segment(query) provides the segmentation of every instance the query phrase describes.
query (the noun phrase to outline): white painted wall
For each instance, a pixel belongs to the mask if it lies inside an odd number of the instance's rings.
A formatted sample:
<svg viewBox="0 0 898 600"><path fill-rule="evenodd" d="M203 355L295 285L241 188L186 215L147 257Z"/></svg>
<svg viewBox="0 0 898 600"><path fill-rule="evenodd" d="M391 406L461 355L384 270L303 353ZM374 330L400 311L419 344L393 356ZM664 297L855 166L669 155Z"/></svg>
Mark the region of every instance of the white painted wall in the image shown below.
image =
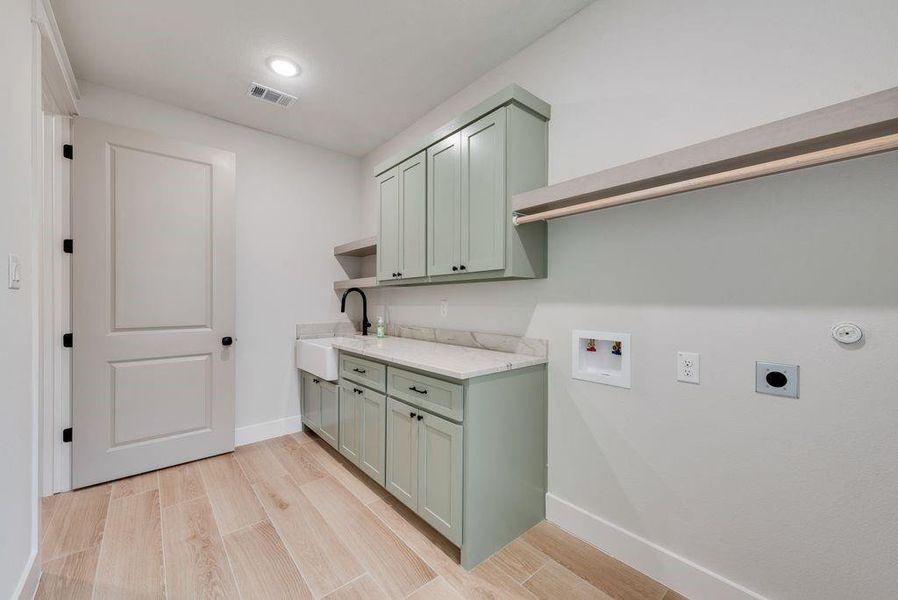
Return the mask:
<svg viewBox="0 0 898 600"><path fill-rule="evenodd" d="M550 509L563 523L694 598L721 598L710 583L684 576L648 544L635 541L637 551L619 541L608 522L768 598L891 598L898 587L898 523L895 500L898 495L898 416L894 395L898 342L898 281L895 277L898 155L892 154L550 222L548 280L392 289L377 294L394 322L518 333L550 339ZM376 200L372 166L512 81L552 103L549 182L555 182L868 93L898 85L898 4L890 0L835 1L601 0L451 98L362 160L367 233L375 232ZM633 389L625 390L570 380L570 331L578 328L633 332ZM782 400L752 392L755 359L801 364L801 400ZM841 348L829 337L829 326L840 320L857 320L868 332L865 346L854 349ZM702 382L699 387L675 382L676 350L702 352ZM449 299L449 317L439 317L439 299ZM575 517L556 497L590 514Z"/></svg>
<svg viewBox="0 0 898 600"><path fill-rule="evenodd" d="M333 246L359 237L362 231L358 216L359 159L325 150L112 89L81 81L80 113L84 116L232 151L237 156L237 412L237 429L299 415L298 377L293 354L296 323L335 320L339 313L339 302L332 289L333 280L346 278L332 254Z"/></svg>
<svg viewBox="0 0 898 600"><path fill-rule="evenodd" d="M0 456L5 457L0 463L0 540L0 597L12 597L22 583L34 550L32 535L36 511L33 493L35 483L33 378L32 365L32 215L31 211L32 85L32 41L31 4L29 0L4 1L0 22L0 74L3 90L0 94ZM22 258L24 276L21 290L7 290L7 256L11 252Z"/></svg>

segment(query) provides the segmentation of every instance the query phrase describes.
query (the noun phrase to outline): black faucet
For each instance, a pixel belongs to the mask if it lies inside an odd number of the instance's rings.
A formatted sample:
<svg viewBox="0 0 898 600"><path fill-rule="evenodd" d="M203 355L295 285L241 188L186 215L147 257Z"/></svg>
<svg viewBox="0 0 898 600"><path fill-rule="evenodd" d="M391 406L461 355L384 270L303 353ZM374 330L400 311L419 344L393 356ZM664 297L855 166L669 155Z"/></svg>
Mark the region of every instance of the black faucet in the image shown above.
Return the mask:
<svg viewBox="0 0 898 600"><path fill-rule="evenodd" d="M346 290L341 299L341 312L346 313L346 299L349 293L354 291L359 293L362 299L363 309L362 323L361 327L362 331L362 335L367 336L368 334L368 329L372 324L368 321L367 312L367 299L365 294L360 288L354 287Z"/></svg>

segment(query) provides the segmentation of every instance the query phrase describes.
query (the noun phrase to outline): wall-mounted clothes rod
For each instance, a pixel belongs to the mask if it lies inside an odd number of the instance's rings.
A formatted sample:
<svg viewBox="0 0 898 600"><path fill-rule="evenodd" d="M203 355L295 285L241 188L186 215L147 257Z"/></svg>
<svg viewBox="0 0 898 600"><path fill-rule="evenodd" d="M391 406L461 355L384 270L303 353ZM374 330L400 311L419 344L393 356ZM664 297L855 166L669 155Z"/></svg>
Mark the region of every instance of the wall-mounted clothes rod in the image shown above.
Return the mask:
<svg viewBox="0 0 898 600"><path fill-rule="evenodd" d="M512 221L517 225L563 217L677 194L746 180L894 150L898 149L898 134L892 134L780 159L652 187L531 214L514 216Z"/></svg>

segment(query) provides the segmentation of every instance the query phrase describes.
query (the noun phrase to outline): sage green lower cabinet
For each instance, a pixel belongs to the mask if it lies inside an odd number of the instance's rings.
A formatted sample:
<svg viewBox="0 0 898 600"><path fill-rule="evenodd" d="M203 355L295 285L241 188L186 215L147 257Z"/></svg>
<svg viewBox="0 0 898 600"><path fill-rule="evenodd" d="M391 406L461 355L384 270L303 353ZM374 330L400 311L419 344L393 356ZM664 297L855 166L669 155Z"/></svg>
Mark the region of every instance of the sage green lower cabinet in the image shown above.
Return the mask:
<svg viewBox="0 0 898 600"><path fill-rule="evenodd" d="M385 487L386 445L386 399L384 395L365 388L359 397L360 401L359 415L360 419L359 446L359 461L358 466L370 477L381 485Z"/></svg>
<svg viewBox="0 0 898 600"><path fill-rule="evenodd" d="M318 384L320 390L321 420L319 435L333 447L338 450L339 420L339 411L338 386L331 382L320 380Z"/></svg>
<svg viewBox="0 0 898 600"><path fill-rule="evenodd" d="M358 466L360 461L361 407L361 397L358 392L358 386L353 386L349 381L340 383L339 392L339 452L352 463Z"/></svg>
<svg viewBox="0 0 898 600"><path fill-rule="evenodd" d="M547 376L544 364L461 380L456 380L341 352L342 371L355 380L340 379L340 452L460 549L462 566L470 570L545 518L547 447Z"/></svg>
<svg viewBox="0 0 898 600"><path fill-rule="evenodd" d="M301 371L301 404L302 422L311 429L317 433L321 430L321 395L319 386L320 380L316 377L304 371Z"/></svg>
<svg viewBox="0 0 898 600"><path fill-rule="evenodd" d="M418 421L418 515L448 539L460 547L462 543L462 469L463 443L462 426L436 416L421 412Z"/></svg>
<svg viewBox="0 0 898 600"><path fill-rule="evenodd" d="M418 429L417 412L414 407L392 398L387 398L386 489L412 510L417 512L418 492Z"/></svg>

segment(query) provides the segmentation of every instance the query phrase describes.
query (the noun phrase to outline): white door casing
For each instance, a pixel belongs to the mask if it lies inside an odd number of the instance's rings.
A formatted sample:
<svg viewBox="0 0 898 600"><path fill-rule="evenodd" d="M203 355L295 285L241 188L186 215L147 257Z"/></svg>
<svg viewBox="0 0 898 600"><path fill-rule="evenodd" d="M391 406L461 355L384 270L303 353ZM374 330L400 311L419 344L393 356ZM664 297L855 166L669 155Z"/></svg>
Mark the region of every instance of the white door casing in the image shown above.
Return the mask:
<svg viewBox="0 0 898 600"><path fill-rule="evenodd" d="M77 488L229 451L234 446L235 346L223 346L223 338L235 336L235 154L83 118L76 118L74 137L72 231L75 248L73 256L73 486Z"/></svg>

